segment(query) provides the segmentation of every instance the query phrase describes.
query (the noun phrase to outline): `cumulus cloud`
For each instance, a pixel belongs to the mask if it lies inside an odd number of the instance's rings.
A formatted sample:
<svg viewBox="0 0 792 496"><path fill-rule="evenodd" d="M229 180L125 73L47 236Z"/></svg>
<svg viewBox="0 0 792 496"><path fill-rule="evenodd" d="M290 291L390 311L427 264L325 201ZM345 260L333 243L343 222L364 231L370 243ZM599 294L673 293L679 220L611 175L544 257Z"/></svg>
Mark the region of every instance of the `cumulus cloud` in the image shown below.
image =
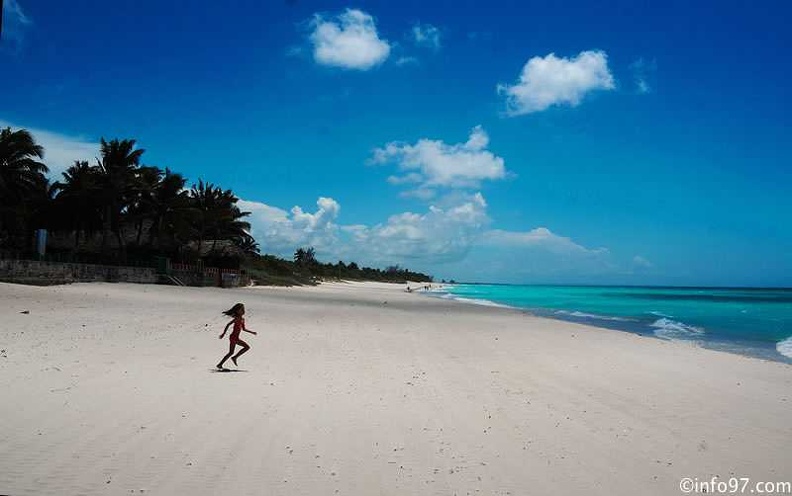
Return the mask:
<svg viewBox="0 0 792 496"><path fill-rule="evenodd" d="M10 127L14 130L27 129L44 149L45 153L43 162L49 167L51 180L60 180L63 172L77 160L86 160L92 162L99 154L99 141L91 142L81 137L70 136L39 129L23 126L0 120L0 128Z"/></svg>
<svg viewBox="0 0 792 496"><path fill-rule="evenodd" d="M416 259L438 263L461 260L479 238L490 220L486 212L487 203L480 193L476 193L465 201L446 208L430 206L428 212L421 214L408 212L392 216L385 223L359 230L356 234L357 240L369 253L369 257L389 262Z"/></svg>
<svg viewBox="0 0 792 496"><path fill-rule="evenodd" d="M265 252L290 257L298 246L313 246L322 261L346 260L374 266L400 264L415 268L426 267L432 271L444 266L461 275L473 275L481 268L483 277L526 282L535 277L569 277L607 273L616 269L606 248L590 248L542 227L521 232L490 229L491 219L488 214L486 200L480 193L470 194L459 193L445 197L422 212L404 212L392 215L383 222L371 225L345 224L339 221L340 205L331 198L319 198L314 213L295 206L290 212L258 202L240 200L240 208L250 213L251 230Z"/></svg>
<svg viewBox="0 0 792 496"><path fill-rule="evenodd" d="M486 211L486 200L478 193L447 207L432 206L424 213L405 212L391 216L385 222L371 226L338 224L340 205L332 198L318 198L316 212L306 213L299 207L294 207L290 212L259 202L240 200L239 205L242 210L250 212L251 233L259 242L263 251L289 257L297 247L310 245L316 249L318 254L328 260L343 259L374 264L389 264L415 260L438 262L462 259L490 221Z"/></svg>
<svg viewBox="0 0 792 496"><path fill-rule="evenodd" d="M415 24L410 33L410 39L418 46L439 50L441 47L441 33L438 28L430 24Z"/></svg>
<svg viewBox="0 0 792 496"><path fill-rule="evenodd" d="M6 40L13 51L19 50L23 42L26 32L32 25L31 19L25 14L17 0L7 0L3 2L2 11L3 26L0 30L2 33L2 39L0 39L0 45L5 45Z"/></svg>
<svg viewBox="0 0 792 496"><path fill-rule="evenodd" d="M300 206L287 211L258 202L240 200L240 208L250 212L251 231L265 252L290 258L298 246L314 246L321 261L345 260L378 267L396 264L431 272L443 270L453 277L486 280L499 280L524 283L531 280L560 281L617 273L621 269L612 260L607 248L590 248L541 226L528 231L508 231L489 228L492 222L487 211L487 202L480 193L470 194L458 192L441 198L422 212L404 212L392 215L383 222L371 225L345 224L339 220L340 204L329 198L319 198L314 212L305 212Z"/></svg>
<svg viewBox="0 0 792 496"><path fill-rule="evenodd" d="M595 90L611 90L615 88L615 81L607 65L607 55L602 51L583 51L573 58L558 57L552 53L544 57L533 57L525 65L517 83L513 85L498 85L498 92L506 96L506 115L514 116L543 111L554 105L562 105L577 106L586 94Z"/></svg>
<svg viewBox="0 0 792 496"><path fill-rule="evenodd" d="M365 12L348 8L345 12L332 19L326 19L317 13L312 22L313 31L310 36L315 62L324 65L359 70L368 70L384 62L388 57L391 51L391 44L379 37L373 17Z"/></svg>
<svg viewBox="0 0 792 496"><path fill-rule="evenodd" d="M251 223L251 233L258 241L263 251L284 255L289 255L298 247L310 245L321 251L326 251L331 248L337 243L338 229L336 221L340 211L340 204L331 198L321 197L317 200L317 210L312 213L306 212L299 206L293 207L290 212L259 202L243 200L239 200L238 205L241 210L250 212L250 216L246 219Z"/></svg>
<svg viewBox="0 0 792 496"><path fill-rule="evenodd" d="M483 180L495 180L504 178L506 174L504 159L487 150L490 138L481 126L473 127L467 142L449 145L439 140L422 139L412 145L400 142L391 142L380 148L375 149L370 162L374 164L395 164L403 174L388 179L393 184L415 184L419 190L428 191L435 187L462 188L476 188Z"/></svg>

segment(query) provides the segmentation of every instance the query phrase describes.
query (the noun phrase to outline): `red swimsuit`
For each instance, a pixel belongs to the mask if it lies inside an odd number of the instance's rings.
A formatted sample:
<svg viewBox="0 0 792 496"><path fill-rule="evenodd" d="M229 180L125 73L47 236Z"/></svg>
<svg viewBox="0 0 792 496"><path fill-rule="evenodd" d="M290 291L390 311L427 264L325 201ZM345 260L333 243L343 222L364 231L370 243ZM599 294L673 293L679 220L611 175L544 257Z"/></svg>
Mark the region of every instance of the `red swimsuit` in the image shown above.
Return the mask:
<svg viewBox="0 0 792 496"><path fill-rule="evenodd" d="M231 342L237 342L241 340L239 338L241 331L244 327L245 322L243 317L238 317L234 319L234 326L229 338Z"/></svg>

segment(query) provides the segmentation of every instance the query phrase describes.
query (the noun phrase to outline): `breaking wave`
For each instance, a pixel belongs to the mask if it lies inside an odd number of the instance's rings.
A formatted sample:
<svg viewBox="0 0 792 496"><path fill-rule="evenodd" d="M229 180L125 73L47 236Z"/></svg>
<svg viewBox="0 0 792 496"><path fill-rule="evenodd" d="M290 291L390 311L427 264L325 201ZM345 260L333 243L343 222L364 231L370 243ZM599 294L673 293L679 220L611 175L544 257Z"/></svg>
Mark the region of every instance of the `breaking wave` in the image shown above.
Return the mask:
<svg viewBox="0 0 792 496"><path fill-rule="evenodd" d="M784 340L780 341L776 345L776 349L780 354L790 358L792 358L792 335Z"/></svg>
<svg viewBox="0 0 792 496"><path fill-rule="evenodd" d="M704 329L666 318L661 318L652 323L650 327L654 328L654 334L659 337L669 339L682 339L686 340L697 339L704 333Z"/></svg>

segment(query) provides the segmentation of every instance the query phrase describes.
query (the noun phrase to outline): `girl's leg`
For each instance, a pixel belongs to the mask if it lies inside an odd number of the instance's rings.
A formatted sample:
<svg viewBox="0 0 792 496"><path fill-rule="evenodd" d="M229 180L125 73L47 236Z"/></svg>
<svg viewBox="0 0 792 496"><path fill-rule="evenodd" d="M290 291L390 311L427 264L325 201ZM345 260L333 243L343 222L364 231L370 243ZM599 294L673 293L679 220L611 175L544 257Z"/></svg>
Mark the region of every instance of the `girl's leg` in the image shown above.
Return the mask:
<svg viewBox="0 0 792 496"><path fill-rule="evenodd" d="M242 347L240 350L236 355L231 358L234 364L237 365L237 359L243 354L247 351L248 351L250 347L248 344L241 340L237 340L237 343Z"/></svg>
<svg viewBox="0 0 792 496"><path fill-rule="evenodd" d="M236 344L234 341L230 341L229 347L229 351L223 358L219 363L217 366L218 369L222 369L224 364L227 359L233 355L235 348Z"/></svg>

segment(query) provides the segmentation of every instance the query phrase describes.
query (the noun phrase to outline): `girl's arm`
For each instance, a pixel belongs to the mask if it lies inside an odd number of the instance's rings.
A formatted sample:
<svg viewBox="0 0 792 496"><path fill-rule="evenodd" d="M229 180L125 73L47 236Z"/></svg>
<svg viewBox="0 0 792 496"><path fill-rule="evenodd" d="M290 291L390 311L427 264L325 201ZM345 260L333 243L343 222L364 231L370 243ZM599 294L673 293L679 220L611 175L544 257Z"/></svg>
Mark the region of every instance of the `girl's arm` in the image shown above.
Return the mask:
<svg viewBox="0 0 792 496"><path fill-rule="evenodd" d="M228 329L234 322L233 320L226 325L223 332L219 337L219 339L223 339Z"/></svg>
<svg viewBox="0 0 792 496"><path fill-rule="evenodd" d="M256 335L257 333L254 331L248 330L243 324L243 330L246 332Z"/></svg>

